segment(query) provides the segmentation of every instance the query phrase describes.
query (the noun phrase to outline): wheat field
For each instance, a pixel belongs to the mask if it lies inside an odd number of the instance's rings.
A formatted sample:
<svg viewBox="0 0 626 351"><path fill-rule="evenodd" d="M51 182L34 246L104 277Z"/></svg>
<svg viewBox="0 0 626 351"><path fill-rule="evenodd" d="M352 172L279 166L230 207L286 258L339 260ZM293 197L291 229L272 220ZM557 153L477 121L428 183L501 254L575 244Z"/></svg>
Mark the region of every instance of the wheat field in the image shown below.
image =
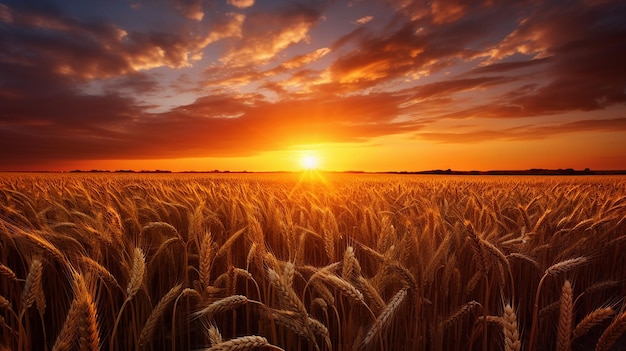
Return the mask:
<svg viewBox="0 0 626 351"><path fill-rule="evenodd" d="M21 174L0 174L0 350L508 350L617 350L626 348L626 183L624 177L446 177L326 174L322 180L298 178L298 174L266 175Z"/></svg>

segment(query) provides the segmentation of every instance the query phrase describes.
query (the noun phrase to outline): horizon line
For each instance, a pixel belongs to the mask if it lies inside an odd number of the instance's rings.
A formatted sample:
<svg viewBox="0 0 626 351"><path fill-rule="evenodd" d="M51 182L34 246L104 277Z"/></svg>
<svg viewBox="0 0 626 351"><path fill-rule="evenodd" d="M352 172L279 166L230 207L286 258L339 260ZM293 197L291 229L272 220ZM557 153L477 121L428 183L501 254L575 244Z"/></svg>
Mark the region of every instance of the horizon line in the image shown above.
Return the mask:
<svg viewBox="0 0 626 351"><path fill-rule="evenodd" d="M309 172L332 173L361 174L414 174L437 175L547 175L615 175L626 174L626 169L591 169L587 168L583 169L565 168L552 169L540 168L532 168L528 169L502 169L480 170L469 170L439 169L412 171L403 170L399 171L395 170L379 171L349 170L336 171L319 169L311 170L302 169L289 171L285 170L261 171L235 170L193 170L177 171L156 169L152 170L134 170L126 169L110 170L106 169L102 170L98 169L85 170L77 169L67 171L37 170L0 170L0 173L123 173L156 174L167 174L171 173L180 174L245 174L256 173L260 174L285 173L298 173Z"/></svg>

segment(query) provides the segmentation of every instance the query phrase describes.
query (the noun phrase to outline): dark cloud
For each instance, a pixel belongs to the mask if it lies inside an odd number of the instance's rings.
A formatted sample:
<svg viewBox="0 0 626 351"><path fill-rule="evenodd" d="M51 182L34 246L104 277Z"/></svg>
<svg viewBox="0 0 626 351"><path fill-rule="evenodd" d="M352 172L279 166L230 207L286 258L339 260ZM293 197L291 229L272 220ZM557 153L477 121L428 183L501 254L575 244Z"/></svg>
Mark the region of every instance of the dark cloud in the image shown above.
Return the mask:
<svg viewBox="0 0 626 351"><path fill-rule="evenodd" d="M157 79L154 76L141 72L127 75L107 81L106 88L107 92L114 92L122 90L138 94L154 93L163 90L163 88Z"/></svg>
<svg viewBox="0 0 626 351"><path fill-rule="evenodd" d="M260 94L235 97L227 95L211 96L162 114L149 114L144 112L132 101L114 95L94 97L79 96L51 97L49 101L40 101L37 105L47 110L41 112L38 107L26 108L17 100L9 116L0 128L0 158L11 164L29 164L52 160L163 158L213 156L239 156L255 154L259 150L281 149L298 142L341 142L362 141L373 137L414 130L420 126L413 122L394 122L393 118L399 113L396 103L389 103L390 99L399 102L397 98L390 97L386 94L338 99L295 100L272 103L266 101ZM46 116L40 120L30 121L23 117L29 115Z"/></svg>
<svg viewBox="0 0 626 351"><path fill-rule="evenodd" d="M534 59L519 61L502 62L498 63L493 63L488 65L476 67L467 73L474 74L507 72L512 71L525 69L530 68L535 68L543 64L549 63L550 58L543 58L539 59Z"/></svg>
<svg viewBox="0 0 626 351"><path fill-rule="evenodd" d="M503 19L512 17L510 9L501 7L487 8L482 11L477 11L471 15L466 15L467 10L479 5L464 5L464 2L443 2L434 2L430 8L426 4L418 5L413 3L401 8L399 14L393 17L383 31L371 32L364 27L360 27L340 38L332 45L334 50L346 47L350 43L356 44L355 48L346 52L330 66L335 83L343 84L346 90L363 89L396 80L415 80L442 71L462 62L470 59L479 53L476 43L498 30L498 26ZM443 13L449 13L450 17L444 18Z"/></svg>
<svg viewBox="0 0 626 351"><path fill-rule="evenodd" d="M499 107L485 107L481 108L494 116L511 117L534 116L572 111L591 111L626 102L626 68L621 62L626 55L626 22L618 20L626 15L626 6L622 3L609 2L591 7L580 4L564 7L550 7L537 12L523 20L521 25L491 51L492 58L500 59L516 53L531 55L545 63L545 68L541 74L548 81L531 90L512 92L504 96L507 101Z"/></svg>
<svg viewBox="0 0 626 351"><path fill-rule="evenodd" d="M23 12L0 4L0 20L3 24L3 28L0 32L0 40L4 43L0 49L0 60L7 63L43 67L57 76L86 81L135 73L142 70L164 66L179 68L190 65L193 55L199 53L205 39L190 33L182 27L175 31L162 31L154 30L145 32L127 31L112 24L97 22L83 22L57 13L43 13Z"/></svg>

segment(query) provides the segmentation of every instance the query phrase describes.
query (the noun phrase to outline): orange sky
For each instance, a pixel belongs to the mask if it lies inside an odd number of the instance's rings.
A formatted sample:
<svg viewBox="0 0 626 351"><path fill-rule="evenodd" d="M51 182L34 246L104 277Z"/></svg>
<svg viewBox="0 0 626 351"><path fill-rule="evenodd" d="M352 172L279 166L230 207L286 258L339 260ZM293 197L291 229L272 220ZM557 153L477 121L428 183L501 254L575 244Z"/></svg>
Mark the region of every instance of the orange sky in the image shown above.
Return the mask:
<svg viewBox="0 0 626 351"><path fill-rule="evenodd" d="M621 1L523 1L507 2L442 0L426 1L384 0L336 1L184 0L148 1L111 0L106 2L13 0L0 3L0 170L19 170L128 169L288 171L302 169L301 159L306 153L317 156L321 170L393 171L443 169L468 170L556 168L626 169L626 23L626 5Z"/></svg>

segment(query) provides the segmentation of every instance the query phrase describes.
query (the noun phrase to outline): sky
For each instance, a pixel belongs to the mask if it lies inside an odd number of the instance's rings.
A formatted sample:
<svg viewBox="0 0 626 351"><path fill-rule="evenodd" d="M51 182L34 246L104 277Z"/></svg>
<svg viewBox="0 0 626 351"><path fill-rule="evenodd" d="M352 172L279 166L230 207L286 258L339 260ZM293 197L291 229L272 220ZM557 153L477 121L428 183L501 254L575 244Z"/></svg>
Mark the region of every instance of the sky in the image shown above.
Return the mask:
<svg viewBox="0 0 626 351"><path fill-rule="evenodd" d="M325 170L410 171L438 169L473 170L557 168L626 169L626 1L584 0L580 1L350 0L153 0L0 0L0 171L31 170L65 171L77 169L298 171L304 157L319 159L318 167Z"/></svg>

